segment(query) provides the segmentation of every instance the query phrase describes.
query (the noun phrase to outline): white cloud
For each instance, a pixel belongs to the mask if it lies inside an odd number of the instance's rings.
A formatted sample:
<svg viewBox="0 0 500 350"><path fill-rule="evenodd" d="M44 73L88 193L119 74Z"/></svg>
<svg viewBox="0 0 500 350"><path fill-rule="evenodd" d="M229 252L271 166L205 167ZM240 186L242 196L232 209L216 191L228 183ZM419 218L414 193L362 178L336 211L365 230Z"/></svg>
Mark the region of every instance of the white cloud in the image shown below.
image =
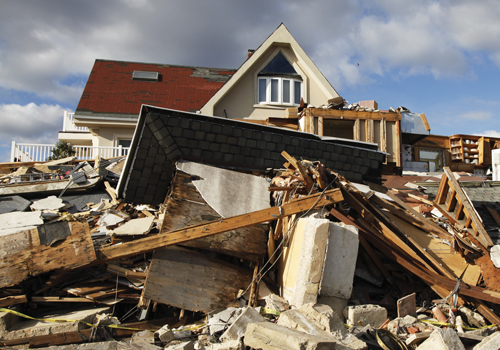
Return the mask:
<svg viewBox="0 0 500 350"><path fill-rule="evenodd" d="M458 116L461 119L473 121L484 121L491 120L493 117L493 113L489 111L483 111L477 110L479 111L475 111L464 113Z"/></svg>
<svg viewBox="0 0 500 350"><path fill-rule="evenodd" d="M500 138L500 131L491 130L487 130L479 133L475 133L474 135L481 136L487 136L491 137Z"/></svg>
<svg viewBox="0 0 500 350"><path fill-rule="evenodd" d="M4 104L0 105L0 120L2 120L2 126L0 129L0 138L2 144L9 144L13 141L19 142L40 143L53 143L57 142L57 132L62 129L63 115L65 109L58 105L38 105L30 103L26 105L10 104Z"/></svg>

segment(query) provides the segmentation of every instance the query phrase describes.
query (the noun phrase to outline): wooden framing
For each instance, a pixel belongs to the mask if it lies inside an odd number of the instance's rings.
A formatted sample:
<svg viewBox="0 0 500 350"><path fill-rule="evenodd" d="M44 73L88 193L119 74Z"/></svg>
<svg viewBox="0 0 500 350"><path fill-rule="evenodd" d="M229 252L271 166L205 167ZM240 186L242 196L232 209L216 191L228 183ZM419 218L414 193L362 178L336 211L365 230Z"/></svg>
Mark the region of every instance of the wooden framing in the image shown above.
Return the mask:
<svg viewBox="0 0 500 350"><path fill-rule="evenodd" d="M313 108L306 108L302 111L301 118L304 118L303 131L315 134L319 136L333 136L325 134L326 131L325 124L328 120L344 120L353 122L352 137L354 140L373 143L377 143L381 151L389 153L387 160L388 163L395 163L397 167L402 167L401 144L401 114L392 112L372 112L344 110ZM347 138L351 138L350 134Z"/></svg>
<svg viewBox="0 0 500 350"><path fill-rule="evenodd" d="M468 231L470 235L478 240L485 247L490 247L494 245L490 237L484 228L484 227L473 206L459 184L449 167L444 167L444 173L442 177L434 205L453 222L463 226Z"/></svg>

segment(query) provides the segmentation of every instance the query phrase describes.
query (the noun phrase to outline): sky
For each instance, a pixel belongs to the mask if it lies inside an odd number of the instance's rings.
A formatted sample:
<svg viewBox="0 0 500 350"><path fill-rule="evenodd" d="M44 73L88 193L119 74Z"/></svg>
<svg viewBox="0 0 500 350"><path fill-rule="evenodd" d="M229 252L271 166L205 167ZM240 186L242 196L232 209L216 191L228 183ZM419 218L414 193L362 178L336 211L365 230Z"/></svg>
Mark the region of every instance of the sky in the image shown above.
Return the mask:
<svg viewBox="0 0 500 350"><path fill-rule="evenodd" d="M366 100L377 100L380 110L403 106L416 113L425 113L434 135L474 134L500 137L499 99L500 85L500 8L497 1L371 0L332 1L260 0L246 1L216 0L0 0L0 162L9 161L11 142L54 144L62 127L64 110L74 113L95 59L103 59L223 68L238 68L246 58L248 50L257 48L282 22L339 94L350 103Z"/></svg>

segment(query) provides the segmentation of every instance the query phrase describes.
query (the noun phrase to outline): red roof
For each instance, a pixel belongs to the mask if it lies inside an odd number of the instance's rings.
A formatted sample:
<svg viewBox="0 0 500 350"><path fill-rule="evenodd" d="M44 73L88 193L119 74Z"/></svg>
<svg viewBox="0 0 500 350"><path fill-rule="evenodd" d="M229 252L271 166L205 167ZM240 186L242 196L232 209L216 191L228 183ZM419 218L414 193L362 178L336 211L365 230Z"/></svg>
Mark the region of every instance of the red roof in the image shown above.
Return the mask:
<svg viewBox="0 0 500 350"><path fill-rule="evenodd" d="M184 111L191 111L198 110L216 93L233 74L235 70L211 68L167 65L116 61L96 60L77 108L77 112L132 114L139 114L142 103L165 108L169 108ZM150 71L159 73L159 81L146 81L132 80L133 71Z"/></svg>

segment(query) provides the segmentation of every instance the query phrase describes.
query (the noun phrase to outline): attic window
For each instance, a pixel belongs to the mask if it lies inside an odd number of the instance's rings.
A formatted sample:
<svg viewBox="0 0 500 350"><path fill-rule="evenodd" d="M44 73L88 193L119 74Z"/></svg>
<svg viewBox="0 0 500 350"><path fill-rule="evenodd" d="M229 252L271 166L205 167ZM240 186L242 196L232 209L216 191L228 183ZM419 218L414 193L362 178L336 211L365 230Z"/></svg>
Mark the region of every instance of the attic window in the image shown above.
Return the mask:
<svg viewBox="0 0 500 350"><path fill-rule="evenodd" d="M158 81L159 79L159 74L158 72L146 71L134 71L133 73L132 80L149 81Z"/></svg>
<svg viewBox="0 0 500 350"><path fill-rule="evenodd" d="M258 75L258 104L265 104L290 105L299 105L302 97L302 78L296 71L290 63L280 51Z"/></svg>

